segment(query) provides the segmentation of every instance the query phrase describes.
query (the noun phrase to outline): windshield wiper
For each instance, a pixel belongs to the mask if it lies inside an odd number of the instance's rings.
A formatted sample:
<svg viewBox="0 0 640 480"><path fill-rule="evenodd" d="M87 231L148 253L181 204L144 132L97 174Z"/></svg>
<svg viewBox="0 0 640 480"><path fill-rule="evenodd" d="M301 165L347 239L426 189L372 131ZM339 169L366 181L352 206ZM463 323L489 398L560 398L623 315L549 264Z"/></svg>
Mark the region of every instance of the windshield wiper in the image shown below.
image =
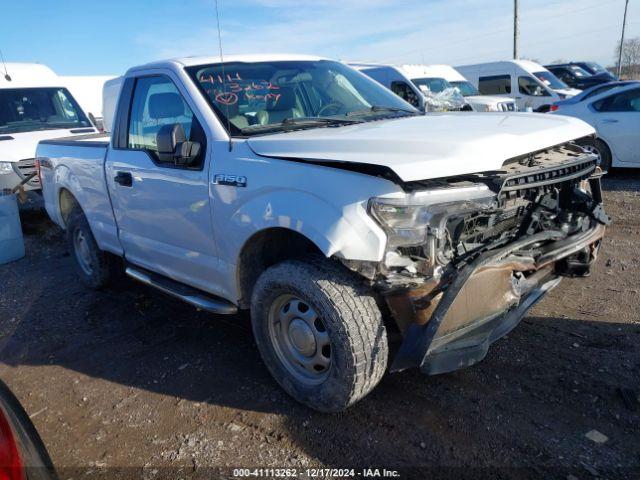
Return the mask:
<svg viewBox="0 0 640 480"><path fill-rule="evenodd" d="M346 117L355 116L361 116L368 115L372 113L387 112L397 112L408 113L414 115L418 114L418 111L397 107L378 105L374 105L367 109L365 109L352 111L345 114Z"/></svg>
<svg viewBox="0 0 640 480"><path fill-rule="evenodd" d="M241 132L247 134L255 132L255 133L269 131L273 130L276 131L280 130L287 131L292 129L319 126L330 126L347 125L357 123L362 123L362 120L325 117L291 117L285 119L280 123L260 125L255 125L247 127L241 129Z"/></svg>

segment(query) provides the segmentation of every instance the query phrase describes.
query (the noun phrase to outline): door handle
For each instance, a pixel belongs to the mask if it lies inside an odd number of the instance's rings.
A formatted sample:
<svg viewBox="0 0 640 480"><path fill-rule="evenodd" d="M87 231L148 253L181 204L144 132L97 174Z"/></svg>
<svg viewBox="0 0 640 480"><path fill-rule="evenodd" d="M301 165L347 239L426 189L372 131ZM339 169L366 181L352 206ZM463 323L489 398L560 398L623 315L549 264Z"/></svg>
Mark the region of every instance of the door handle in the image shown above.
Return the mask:
<svg viewBox="0 0 640 480"><path fill-rule="evenodd" d="M605 123L618 123L618 120L616 119L603 119L602 122Z"/></svg>
<svg viewBox="0 0 640 480"><path fill-rule="evenodd" d="M133 181L132 176L130 172L126 172L118 171L114 177L114 181L122 186L127 187L132 187Z"/></svg>

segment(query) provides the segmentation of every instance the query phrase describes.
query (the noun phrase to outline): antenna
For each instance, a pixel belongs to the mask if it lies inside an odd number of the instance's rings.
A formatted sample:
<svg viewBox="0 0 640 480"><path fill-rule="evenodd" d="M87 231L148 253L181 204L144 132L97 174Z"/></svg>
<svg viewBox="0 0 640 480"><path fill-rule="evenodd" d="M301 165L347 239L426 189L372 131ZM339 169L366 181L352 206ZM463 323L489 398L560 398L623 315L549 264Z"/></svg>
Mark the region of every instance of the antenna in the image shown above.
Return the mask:
<svg viewBox="0 0 640 480"><path fill-rule="evenodd" d="M226 81L226 77L224 65L224 60L222 44L220 22L218 3L218 0L215 0L215 6L217 26L219 46L219 50L221 65L224 99L227 94ZM229 135L229 151L232 151L231 129L229 115L229 106L228 102L224 102L226 109L226 118L227 128Z"/></svg>
<svg viewBox="0 0 640 480"><path fill-rule="evenodd" d="M1 49L0 50L0 59L2 62L5 73L4 78L8 81L12 81L12 79L8 72L4 58L4 56Z"/></svg>

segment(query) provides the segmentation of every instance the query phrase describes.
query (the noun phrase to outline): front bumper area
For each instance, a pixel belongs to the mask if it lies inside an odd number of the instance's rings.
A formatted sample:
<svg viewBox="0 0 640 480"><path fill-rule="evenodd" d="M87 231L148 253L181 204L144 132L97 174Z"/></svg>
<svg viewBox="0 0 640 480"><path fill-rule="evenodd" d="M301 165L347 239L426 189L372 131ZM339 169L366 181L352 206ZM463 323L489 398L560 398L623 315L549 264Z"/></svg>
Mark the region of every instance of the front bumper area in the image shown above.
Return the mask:
<svg viewBox="0 0 640 480"><path fill-rule="evenodd" d="M599 223L587 231L567 236L558 231L544 231L519 240L501 248L485 252L457 272L444 288L435 284L426 284L420 287L386 295L386 300L404 335L404 340L391 366L391 372L418 366L426 374L445 373L472 365L483 359L487 353L489 345L512 330L536 302L559 284L562 276L585 276L596 257L600 242L605 232L605 226Z"/></svg>

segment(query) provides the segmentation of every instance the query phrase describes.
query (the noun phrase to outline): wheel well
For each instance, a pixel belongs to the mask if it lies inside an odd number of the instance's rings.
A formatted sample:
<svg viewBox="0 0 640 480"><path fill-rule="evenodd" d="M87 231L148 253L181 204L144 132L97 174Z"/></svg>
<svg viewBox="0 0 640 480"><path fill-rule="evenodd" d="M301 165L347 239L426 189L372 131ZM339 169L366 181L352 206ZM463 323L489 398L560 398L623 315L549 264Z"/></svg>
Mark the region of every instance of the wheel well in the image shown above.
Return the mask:
<svg viewBox="0 0 640 480"><path fill-rule="evenodd" d="M248 308L254 286L259 276L268 268L285 260L301 258L310 254L323 254L313 242L303 235L295 231L284 228L276 227L261 231L250 237L243 247L239 259L237 268L240 299L238 303L241 308Z"/></svg>
<svg viewBox="0 0 640 480"><path fill-rule="evenodd" d="M587 144L600 145L605 149L611 163L611 167L613 164L613 153L608 143L602 138L596 135L586 137L577 141L579 145L583 144Z"/></svg>
<svg viewBox="0 0 640 480"><path fill-rule="evenodd" d="M66 227L69 215L74 208L79 205L79 204L71 192L64 188L60 190L59 199L59 203L60 213L63 221Z"/></svg>
<svg viewBox="0 0 640 480"><path fill-rule="evenodd" d="M602 138L600 137L596 137L595 140L595 142L599 142L600 143L606 148L611 159L612 162L613 160L613 156L612 151L610 147L606 141Z"/></svg>

